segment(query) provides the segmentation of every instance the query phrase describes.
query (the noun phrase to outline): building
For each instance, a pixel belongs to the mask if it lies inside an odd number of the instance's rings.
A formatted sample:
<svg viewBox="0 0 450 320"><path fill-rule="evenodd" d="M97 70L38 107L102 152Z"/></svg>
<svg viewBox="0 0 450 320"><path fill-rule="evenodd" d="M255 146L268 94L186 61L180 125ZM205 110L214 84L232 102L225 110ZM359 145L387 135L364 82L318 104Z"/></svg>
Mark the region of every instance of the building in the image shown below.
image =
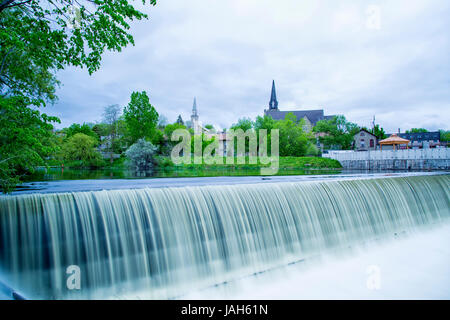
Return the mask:
<svg viewBox="0 0 450 320"><path fill-rule="evenodd" d="M197 135L203 133L209 133L208 129L204 128L199 120L199 117L197 109L196 97L194 97L192 112L190 121L186 121L186 125L188 129L189 128L193 129L195 135Z"/></svg>
<svg viewBox="0 0 450 320"><path fill-rule="evenodd" d="M410 140L409 147L413 149L428 148L433 148L441 146L440 135L440 131L435 132L429 132L407 133L399 133L398 136L405 139Z"/></svg>
<svg viewBox="0 0 450 320"><path fill-rule="evenodd" d="M317 122L321 120L328 120L333 118L333 116L324 116L324 109L312 110L306 110L286 111L282 111L278 109L278 104L274 80L273 79L272 87L271 96L269 104L269 109L264 110L264 114L271 117L275 120L284 120L288 113L293 113L296 117L298 121L304 118L305 122L304 130L310 132Z"/></svg>
<svg viewBox="0 0 450 320"><path fill-rule="evenodd" d="M355 150L360 151L369 151L376 150L377 148L378 141L377 137L370 132L364 129L361 129L354 137L354 142Z"/></svg>

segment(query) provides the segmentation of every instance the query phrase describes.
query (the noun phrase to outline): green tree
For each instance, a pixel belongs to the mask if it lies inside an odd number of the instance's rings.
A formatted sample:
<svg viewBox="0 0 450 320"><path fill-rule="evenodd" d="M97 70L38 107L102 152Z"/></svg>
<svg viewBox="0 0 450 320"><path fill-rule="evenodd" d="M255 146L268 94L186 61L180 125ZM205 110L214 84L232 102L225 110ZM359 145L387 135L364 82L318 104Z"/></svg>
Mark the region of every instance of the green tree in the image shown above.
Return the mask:
<svg viewBox="0 0 450 320"><path fill-rule="evenodd" d="M440 130L440 138L441 142L449 142L450 140L450 131L446 130Z"/></svg>
<svg viewBox="0 0 450 320"><path fill-rule="evenodd" d="M27 99L21 96L12 96L14 97L0 98L0 186L4 192L10 192L19 181L21 177L34 171L35 166L44 165L45 163L44 159L56 151L56 145L50 142L54 135L52 131L53 127L52 122L57 121L57 118L48 116L28 107L27 103Z"/></svg>
<svg viewBox="0 0 450 320"><path fill-rule="evenodd" d="M274 128L275 124L276 121L270 116L264 115L263 117L259 116L257 116L254 126L257 131L261 129L265 129L269 131L268 132L270 132L270 130Z"/></svg>
<svg viewBox="0 0 450 320"><path fill-rule="evenodd" d="M191 138L191 152L194 153L195 153L195 145L196 143L200 143L202 147L202 153L208 145L212 143L217 139L215 138L217 137L213 136L210 138L206 135L203 132L202 134L192 135Z"/></svg>
<svg viewBox="0 0 450 320"><path fill-rule="evenodd" d="M92 129L99 138L106 137L110 132L110 126L105 123L98 123L93 126Z"/></svg>
<svg viewBox="0 0 450 320"><path fill-rule="evenodd" d="M146 92L133 92L131 95L131 100L126 108L125 106L123 113L127 127L128 133L131 139L131 143L133 144L138 140L142 138L148 139L153 143L159 142L161 135L157 131L156 127L158 122L159 115L155 109L150 103Z"/></svg>
<svg viewBox="0 0 450 320"><path fill-rule="evenodd" d="M387 137L387 136L384 129L378 124L375 125L375 126L370 132L376 136L379 140L386 139Z"/></svg>
<svg viewBox="0 0 450 320"><path fill-rule="evenodd" d="M284 120L276 121L273 129L279 129L279 152L280 156L294 156L298 157L305 156L311 143L311 136L306 133L303 129L304 125L304 121L302 118L298 123L296 116L292 113L288 113Z"/></svg>
<svg viewBox="0 0 450 320"><path fill-rule="evenodd" d="M73 136L78 133L82 133L93 138L96 142L96 145L98 145L100 137L99 136L88 124L84 123L82 125L75 123L70 126L70 127L62 129L61 132L65 133L66 139L67 139Z"/></svg>
<svg viewBox="0 0 450 320"><path fill-rule="evenodd" d="M413 128L409 130L406 130L405 134L406 133L424 133L428 132L428 130L423 128Z"/></svg>
<svg viewBox="0 0 450 320"><path fill-rule="evenodd" d="M96 147L97 141L92 137L82 133L77 133L66 140L62 147L62 157L64 161L68 161L71 165L75 166L86 167L98 167L104 165L103 160L101 154L97 151Z"/></svg>
<svg viewBox="0 0 450 320"><path fill-rule="evenodd" d="M171 137L174 131L178 129L186 129L186 126L177 122L175 122L175 123L167 125L164 130L164 134L169 141L171 141ZM174 142L172 143L176 144L179 142Z"/></svg>
<svg viewBox="0 0 450 320"><path fill-rule="evenodd" d="M232 125L231 128L232 129L234 130L238 129L242 129L244 132L254 127L254 125L250 118L240 118L237 123Z"/></svg>
<svg viewBox="0 0 450 320"><path fill-rule="evenodd" d="M164 129L164 135L163 140L160 146L160 153L164 155L169 155L172 149L178 142L179 141L173 141L171 140L172 134L175 130L180 129L186 129L186 126L177 122L174 122L176 123L166 125Z"/></svg>
<svg viewBox="0 0 450 320"><path fill-rule="evenodd" d="M354 136L359 130L359 127L355 124L347 121L345 117L341 115L342 116L336 116L329 120L319 120L313 130L313 131L317 133L324 133L324 135L319 137L320 142L323 143L326 149L335 148L345 150L350 150L352 147Z"/></svg>
<svg viewBox="0 0 450 320"><path fill-rule="evenodd" d="M139 20L147 18L147 15L137 10L125 0L79 0L75 3L70 0L49 0L44 2L37 0L3 0L0 5L0 29L2 68L2 81L8 81L8 87L22 94L27 93L34 95L39 79L35 76L50 75L54 71L69 65L86 68L90 74L99 69L102 55L106 51L119 51L130 43L134 44L133 36L127 32L130 28L130 21L135 19ZM157 0L150 0L150 4L155 5ZM29 70L34 71L26 74Z"/></svg>
<svg viewBox="0 0 450 320"><path fill-rule="evenodd" d="M55 94L59 82L55 76L56 72L68 66L85 67L90 74L99 69L102 55L106 51L119 51L130 43L134 44L133 38L129 32L131 20L148 18L145 14L137 10L125 0L77 0L76 4L80 9L75 9L73 0L51 0L47 1L33 0L1 0L0 5L0 96L1 114L4 125L1 139L13 142L17 125L27 125L21 128L21 139L28 142L24 144L12 143L8 148L4 148L0 156L3 175L2 181L19 181L24 167L29 171L32 167L44 162L42 156L42 130L50 131L51 123L59 120L39 113L38 108L54 102L57 98ZM23 120L8 123L7 118L24 116ZM70 18L70 12L75 12L76 20ZM150 0L149 4L156 5L156 0ZM17 112L16 116L11 115L13 111ZM17 160L20 153L20 161Z"/></svg>

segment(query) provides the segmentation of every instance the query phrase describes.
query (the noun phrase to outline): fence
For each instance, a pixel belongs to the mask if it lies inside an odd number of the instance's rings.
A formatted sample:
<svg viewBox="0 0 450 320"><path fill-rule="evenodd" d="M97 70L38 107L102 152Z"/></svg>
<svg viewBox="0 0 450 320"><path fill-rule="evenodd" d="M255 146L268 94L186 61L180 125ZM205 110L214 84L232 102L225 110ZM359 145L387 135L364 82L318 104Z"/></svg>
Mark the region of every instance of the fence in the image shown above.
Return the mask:
<svg viewBox="0 0 450 320"><path fill-rule="evenodd" d="M361 152L351 151L331 151L327 154L323 154L323 157L335 159L341 162L344 161L361 161L384 160L450 160L450 148L434 148L432 149L425 149L393 150L388 150L366 151Z"/></svg>

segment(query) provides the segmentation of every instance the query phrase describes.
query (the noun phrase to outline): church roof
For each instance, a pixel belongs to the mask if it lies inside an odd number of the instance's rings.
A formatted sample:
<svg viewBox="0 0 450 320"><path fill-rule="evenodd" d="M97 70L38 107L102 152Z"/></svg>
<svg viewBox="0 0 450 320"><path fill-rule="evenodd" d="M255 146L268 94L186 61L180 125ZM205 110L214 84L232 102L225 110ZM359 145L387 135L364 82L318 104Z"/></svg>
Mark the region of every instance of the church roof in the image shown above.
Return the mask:
<svg viewBox="0 0 450 320"><path fill-rule="evenodd" d="M315 110L308 110L290 111L270 110L270 109L265 111L265 114L272 117L275 120L284 120L287 114L289 113L293 113L297 118L297 120L304 119L302 118L307 117L308 119L312 124L312 125L316 125L317 122L321 120L328 120L332 118L334 116L326 116L324 115L324 111L323 109Z"/></svg>

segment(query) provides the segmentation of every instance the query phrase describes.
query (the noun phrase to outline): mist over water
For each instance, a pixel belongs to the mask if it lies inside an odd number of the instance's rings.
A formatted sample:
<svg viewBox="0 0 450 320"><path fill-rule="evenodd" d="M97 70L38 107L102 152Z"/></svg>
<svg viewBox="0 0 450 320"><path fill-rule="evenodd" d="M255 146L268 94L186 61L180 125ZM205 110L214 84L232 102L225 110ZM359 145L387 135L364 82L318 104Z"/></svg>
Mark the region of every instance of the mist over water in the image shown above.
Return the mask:
<svg viewBox="0 0 450 320"><path fill-rule="evenodd" d="M268 184L246 184L156 188L46 194L29 194L0 197L0 279L29 298L113 298L136 291L145 292L148 298L173 298L194 290L304 259L333 248L342 248L402 232L412 232L424 226L448 221L450 214L450 175L435 175L336 181L276 182ZM79 267L81 288L77 291L67 288L67 268L74 265Z"/></svg>

